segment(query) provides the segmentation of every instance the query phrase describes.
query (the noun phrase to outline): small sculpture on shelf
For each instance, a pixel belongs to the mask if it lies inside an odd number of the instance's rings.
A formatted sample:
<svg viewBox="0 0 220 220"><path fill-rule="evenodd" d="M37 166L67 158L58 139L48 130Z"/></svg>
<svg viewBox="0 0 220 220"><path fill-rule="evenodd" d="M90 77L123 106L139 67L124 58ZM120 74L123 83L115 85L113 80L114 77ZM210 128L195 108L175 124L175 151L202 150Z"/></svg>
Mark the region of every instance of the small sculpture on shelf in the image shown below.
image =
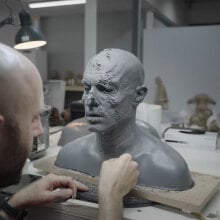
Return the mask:
<svg viewBox="0 0 220 220"><path fill-rule="evenodd" d="M217 120L216 116L213 115L209 117L206 123L207 130L212 132L216 132L220 131L220 130Z"/></svg>
<svg viewBox="0 0 220 220"><path fill-rule="evenodd" d="M156 91L155 104L160 105L161 105L161 106L163 110L167 110L168 108L168 100L169 102L168 98L165 86L164 86L163 82L160 77L156 77L155 79L156 87L157 85Z"/></svg>
<svg viewBox="0 0 220 220"><path fill-rule="evenodd" d="M83 86L82 81L83 75L79 73L75 75L75 85L79 86Z"/></svg>
<svg viewBox="0 0 220 220"><path fill-rule="evenodd" d="M60 80L60 75L58 71L56 70L54 70L50 72L49 75L51 77L48 77L52 80Z"/></svg>
<svg viewBox="0 0 220 220"><path fill-rule="evenodd" d="M196 95L192 98L188 100L188 104L195 104L195 110L194 114L190 117L189 121L189 125L191 126L200 128L205 129L209 131L218 131L219 129L218 124L217 126L217 121L214 115L213 116L213 112L211 109L209 104L214 105L216 104L215 100L206 94L199 94L197 95Z"/></svg>
<svg viewBox="0 0 220 220"><path fill-rule="evenodd" d="M69 70L65 72L65 76L66 86L71 86L75 85L74 73L71 71Z"/></svg>

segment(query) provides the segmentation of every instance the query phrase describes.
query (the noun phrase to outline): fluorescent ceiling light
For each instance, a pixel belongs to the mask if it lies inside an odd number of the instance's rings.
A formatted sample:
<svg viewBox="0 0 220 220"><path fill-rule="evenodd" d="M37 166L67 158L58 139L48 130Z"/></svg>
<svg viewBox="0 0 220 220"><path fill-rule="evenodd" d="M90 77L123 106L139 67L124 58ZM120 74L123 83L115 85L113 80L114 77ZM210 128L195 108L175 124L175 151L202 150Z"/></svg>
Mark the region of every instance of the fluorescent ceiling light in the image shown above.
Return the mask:
<svg viewBox="0 0 220 220"><path fill-rule="evenodd" d="M58 0L56 1L47 1L39 2L29 3L29 7L32 8L39 8L50 7L65 6L70 5L85 4L86 2L86 0L62 0L58 1Z"/></svg>

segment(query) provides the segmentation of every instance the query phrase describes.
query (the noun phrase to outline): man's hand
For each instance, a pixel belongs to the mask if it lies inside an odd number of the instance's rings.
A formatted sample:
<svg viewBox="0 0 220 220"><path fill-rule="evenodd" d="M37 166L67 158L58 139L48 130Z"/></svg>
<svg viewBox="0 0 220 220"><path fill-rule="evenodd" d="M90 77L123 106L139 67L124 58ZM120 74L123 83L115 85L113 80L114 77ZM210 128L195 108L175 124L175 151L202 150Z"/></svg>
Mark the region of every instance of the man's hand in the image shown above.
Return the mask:
<svg viewBox="0 0 220 220"><path fill-rule="evenodd" d="M103 162L100 175L99 189L100 193L104 193L115 194L119 195L122 197L126 195L137 182L137 178L139 174L137 162L133 161L131 155L127 153L122 155L118 158L111 159Z"/></svg>
<svg viewBox="0 0 220 220"><path fill-rule="evenodd" d="M27 207L47 204L48 203L67 199L71 197L74 198L76 197L76 193L78 189L83 191L87 191L88 187L76 181L74 181L71 177L52 175L54 174L49 174L41 179L32 184L31 184L17 193L9 200L9 204L13 207L19 209L27 208Z"/></svg>
<svg viewBox="0 0 220 220"><path fill-rule="evenodd" d="M111 159L103 162L100 175L99 186L99 220L121 220L123 215L123 206L122 202L123 198L131 189L137 183L137 179L139 174L137 162L133 161L131 155L126 153L122 155L116 159Z"/></svg>

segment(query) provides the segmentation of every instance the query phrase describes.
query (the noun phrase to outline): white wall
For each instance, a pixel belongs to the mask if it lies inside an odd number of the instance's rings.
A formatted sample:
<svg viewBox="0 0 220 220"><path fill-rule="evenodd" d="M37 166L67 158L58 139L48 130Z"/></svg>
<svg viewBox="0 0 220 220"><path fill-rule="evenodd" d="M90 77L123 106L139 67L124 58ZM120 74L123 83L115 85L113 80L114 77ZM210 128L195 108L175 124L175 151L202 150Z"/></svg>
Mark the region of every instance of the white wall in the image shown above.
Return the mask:
<svg viewBox="0 0 220 220"><path fill-rule="evenodd" d="M76 16L69 15L64 16L54 16L42 18L42 28L48 42L46 47L48 54L48 75L50 78L50 73L54 71L58 71L62 79L64 79L64 75L65 71L71 70L76 73L80 73L82 69L84 57L84 19L83 15L74 15Z"/></svg>
<svg viewBox="0 0 220 220"><path fill-rule="evenodd" d="M15 36L18 30L18 28L14 26L5 26L1 28L0 31L0 42L1 42L10 46L13 47L15 42Z"/></svg>
<svg viewBox="0 0 220 220"><path fill-rule="evenodd" d="M220 45L219 41L220 37L220 30L219 26L198 26L196 27L168 28L160 28L148 30L145 30L144 35L144 65L146 73L146 83L149 90L146 100L149 104L154 102L156 88L155 81L155 76L160 76L165 84L170 102L169 103L171 111L178 111L188 108L187 103L188 99L199 93L206 93L215 99L217 103L216 110L220 112L220 62Z"/></svg>
<svg viewBox="0 0 220 220"><path fill-rule="evenodd" d="M103 13L98 15L98 37L97 41L98 48L98 52L104 49L105 48L117 48L124 49L130 51L132 50L132 35L131 31L132 27L132 12L130 11L119 11L115 12L110 12L103 14Z"/></svg>
<svg viewBox="0 0 220 220"><path fill-rule="evenodd" d="M43 83L47 83L47 78L48 80L47 73L48 75L47 62L47 52L45 50L35 49L35 50L24 52L23 51L23 55L24 55L34 63L38 69L41 75Z"/></svg>

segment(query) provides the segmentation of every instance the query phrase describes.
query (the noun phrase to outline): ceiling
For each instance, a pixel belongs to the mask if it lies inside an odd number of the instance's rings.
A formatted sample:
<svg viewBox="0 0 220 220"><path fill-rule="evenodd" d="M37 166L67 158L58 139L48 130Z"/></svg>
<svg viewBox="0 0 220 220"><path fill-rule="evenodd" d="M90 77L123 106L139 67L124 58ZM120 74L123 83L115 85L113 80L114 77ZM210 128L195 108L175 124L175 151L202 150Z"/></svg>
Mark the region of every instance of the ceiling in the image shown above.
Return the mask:
<svg viewBox="0 0 220 220"><path fill-rule="evenodd" d="M133 0L97 0L98 10L100 12L105 12L120 11L131 10L132 8L132 4ZM37 13L45 16L50 14L51 15L55 14L72 13L81 13L84 9L84 5L74 5L76 6L71 6L55 8L37 9L32 10L33 13ZM194 8L200 8L205 7L210 9L214 9L218 8L220 11L220 0L184 0L186 7L190 10ZM23 1L25 5L28 2L32 2L41 1L43 0L20 0ZM147 0L143 0L143 6L144 4ZM7 0L10 1L12 0ZM165 1L167 0L162 0Z"/></svg>
<svg viewBox="0 0 220 220"><path fill-rule="evenodd" d="M51 16L55 15L70 14L76 14L83 13L85 5L81 4L83 5L76 5L60 7L37 9L33 9L30 11L34 14L37 14L42 16L46 16L50 15ZM105 12L122 11L131 10L132 8L132 0L97 0L98 10L98 12ZM29 2L35 2L38 0L29 0Z"/></svg>
<svg viewBox="0 0 220 220"><path fill-rule="evenodd" d="M220 5L220 0L184 0L185 4L189 11L198 10L195 12L201 11L200 15L205 11L206 15L208 12L212 16L212 10L215 14L219 14L219 16L214 16L214 13L213 14L212 19L209 19L213 24L220 23ZM52 8L36 9L29 9L32 15L43 16L53 16L71 14L84 14L84 5L74 5L76 6L56 7ZM133 0L97 0L98 9L98 13L105 12L125 11L132 10L132 4ZM22 2L25 8L28 8L27 3L29 2L40 1L38 0L0 0L0 20L8 14L9 14L9 10L5 6L4 2L7 2L15 13L17 14L20 7L19 1ZM207 24L206 19L207 15L202 21L202 24ZM144 4L147 0L143 0Z"/></svg>
<svg viewBox="0 0 220 220"><path fill-rule="evenodd" d="M214 8L216 5L220 6L220 1L218 0L185 0L185 2L186 6L190 9L197 6L201 7L204 6L209 6L210 8Z"/></svg>

